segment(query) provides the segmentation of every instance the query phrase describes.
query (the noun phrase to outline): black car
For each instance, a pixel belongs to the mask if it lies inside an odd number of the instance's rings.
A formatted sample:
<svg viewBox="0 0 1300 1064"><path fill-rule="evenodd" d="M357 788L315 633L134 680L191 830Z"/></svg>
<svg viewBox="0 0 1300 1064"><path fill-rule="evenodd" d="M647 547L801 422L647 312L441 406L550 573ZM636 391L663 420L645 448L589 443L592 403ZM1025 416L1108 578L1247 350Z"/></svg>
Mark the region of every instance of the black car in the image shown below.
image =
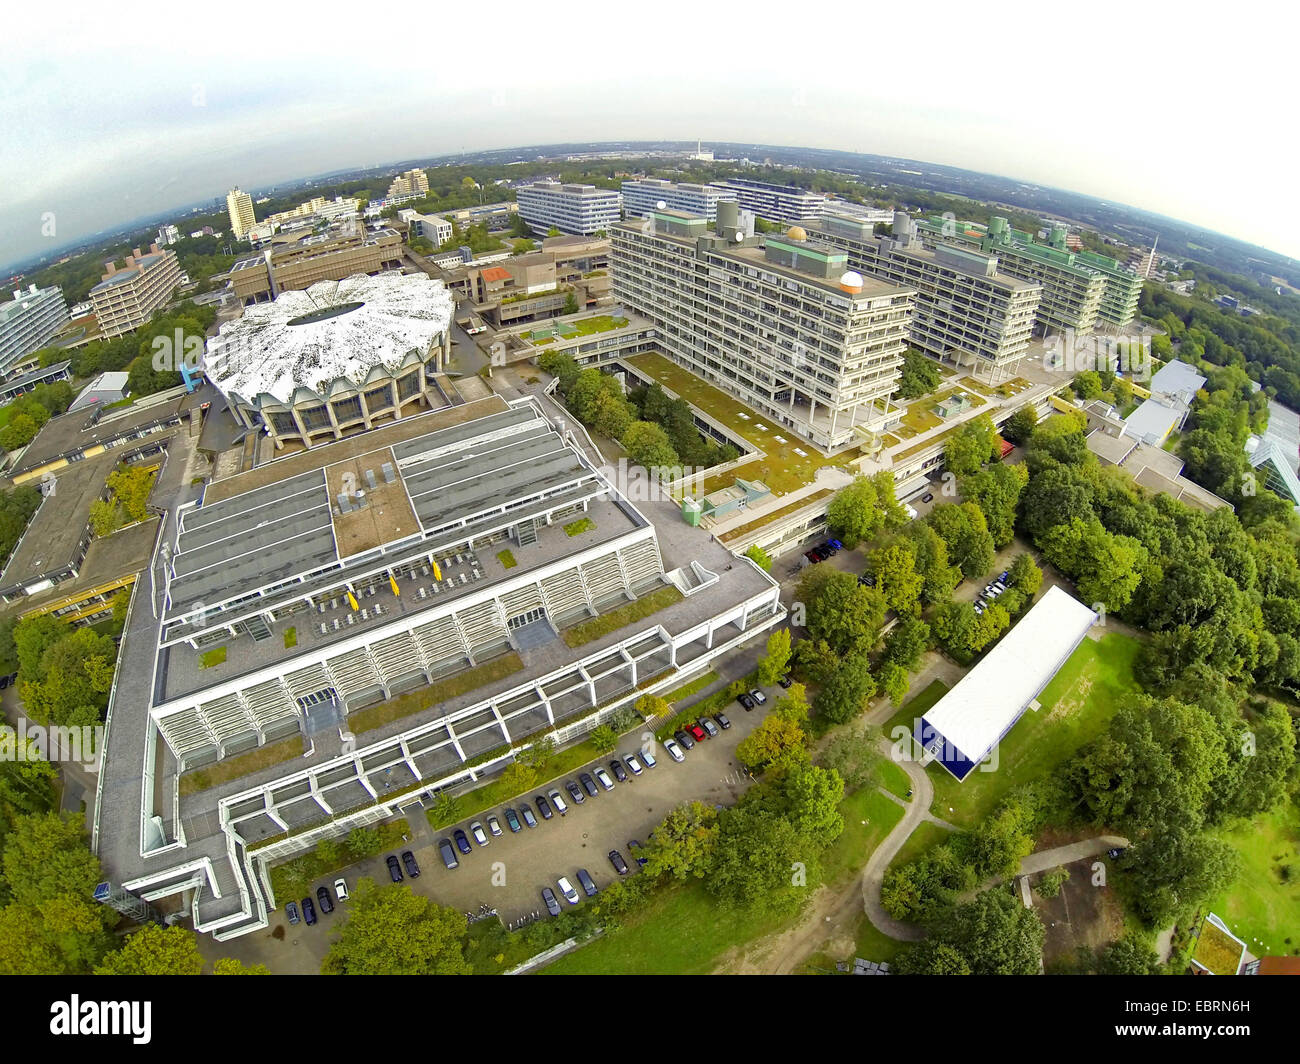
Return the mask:
<svg viewBox="0 0 1300 1064"><path fill-rule="evenodd" d="M723 730L729 729L731 727L731 723L728 717L720 712L714 714L714 719Z"/></svg>
<svg viewBox="0 0 1300 1064"><path fill-rule="evenodd" d="M778 684L784 689L789 689L794 682L792 677L787 674L779 679Z"/></svg>
<svg viewBox="0 0 1300 1064"><path fill-rule="evenodd" d="M630 871L629 867L619 851L615 849L608 852L608 857L616 872L621 876L627 875Z"/></svg>
<svg viewBox="0 0 1300 1064"><path fill-rule="evenodd" d="M418 878L420 874L420 869L412 851L408 850L403 852L401 856L407 875L411 878Z"/></svg>
<svg viewBox="0 0 1300 1064"><path fill-rule="evenodd" d="M751 711L754 707L756 703L750 695L746 693L742 693L737 699L746 711Z"/></svg>
<svg viewBox="0 0 1300 1064"><path fill-rule="evenodd" d="M609 763L610 770L619 783L623 783L628 782L629 776L621 760L615 759Z"/></svg>
<svg viewBox="0 0 1300 1064"><path fill-rule="evenodd" d="M685 749L689 749L693 748L696 741L683 730L679 730L674 733L674 737L679 744Z"/></svg>
<svg viewBox="0 0 1300 1064"><path fill-rule="evenodd" d="M584 772L579 775L579 780L583 788L589 796L597 796L597 790L596 784L590 774Z"/></svg>
<svg viewBox="0 0 1300 1064"><path fill-rule="evenodd" d="M457 848L462 855L468 855L472 852L468 837L463 829L456 829L453 833L453 837L455 841Z"/></svg>
<svg viewBox="0 0 1300 1064"><path fill-rule="evenodd" d="M317 915L313 904L310 898L303 898L301 904L304 921L308 926L314 925L317 921Z"/></svg>
<svg viewBox="0 0 1300 1064"><path fill-rule="evenodd" d="M508 827L512 833L518 833L521 829L521 825L516 811L512 808L505 808L504 813Z"/></svg>
<svg viewBox="0 0 1300 1064"><path fill-rule="evenodd" d="M447 838L444 838L439 841L439 851L445 865L448 870L453 870L458 867L459 863L452 845L451 840Z"/></svg>
<svg viewBox="0 0 1300 1064"><path fill-rule="evenodd" d="M322 886L317 888L316 895L319 906L322 914L328 914L333 912L334 908L334 904L328 887Z"/></svg>
<svg viewBox="0 0 1300 1064"><path fill-rule="evenodd" d="M553 891L548 887L544 887L541 892L545 904L548 911L551 916L557 916L561 913L561 908Z"/></svg>
<svg viewBox="0 0 1300 1064"><path fill-rule="evenodd" d="M392 882L397 883L402 882L403 876L400 864L397 857L393 855L388 855L386 862Z"/></svg>
<svg viewBox="0 0 1300 1064"><path fill-rule="evenodd" d="M598 889L594 881L586 869L577 869L577 877L581 886L587 897L592 897L596 895Z"/></svg>
<svg viewBox="0 0 1300 1064"><path fill-rule="evenodd" d="M0 677L0 689L8 688L14 681L16 677L16 674L11 674Z"/></svg>
<svg viewBox="0 0 1300 1064"><path fill-rule="evenodd" d="M565 782L565 787L575 804L582 804L585 800L585 796L581 788L574 781L570 780Z"/></svg>
<svg viewBox="0 0 1300 1064"><path fill-rule="evenodd" d="M535 803L539 813L544 820L550 820L554 815L549 803L545 797L540 795L535 797Z"/></svg>
<svg viewBox="0 0 1300 1064"><path fill-rule="evenodd" d="M858 576L858 584L865 587L876 587L876 580L873 574L869 573L864 573Z"/></svg>
<svg viewBox="0 0 1300 1064"><path fill-rule="evenodd" d="M1112 848L1107 851L1108 858L1117 859L1123 855L1126 851L1125 848Z"/></svg>
<svg viewBox="0 0 1300 1064"><path fill-rule="evenodd" d="M297 925L300 921L299 910L296 902L290 901L285 905L285 912L289 925Z"/></svg>
<svg viewBox="0 0 1300 1064"><path fill-rule="evenodd" d="M921 501L924 503L932 502L934 497L932 493L926 493L921 497Z"/></svg>

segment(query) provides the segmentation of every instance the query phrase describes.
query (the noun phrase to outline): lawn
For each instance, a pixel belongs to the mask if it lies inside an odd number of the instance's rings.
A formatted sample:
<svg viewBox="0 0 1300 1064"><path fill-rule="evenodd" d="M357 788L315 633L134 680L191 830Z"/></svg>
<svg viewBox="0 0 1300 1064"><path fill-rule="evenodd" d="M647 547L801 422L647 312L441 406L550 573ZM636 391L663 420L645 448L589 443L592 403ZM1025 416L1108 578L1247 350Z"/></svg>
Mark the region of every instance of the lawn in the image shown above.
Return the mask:
<svg viewBox="0 0 1300 1064"><path fill-rule="evenodd" d="M1016 786L1049 773L1104 730L1124 697L1138 691L1132 668L1141 644L1133 638L1113 631L1097 641L1087 637L1039 696L1040 710L1027 710L997 748L997 768L990 771L974 770L961 784L936 762L928 766L936 789L932 812L963 827L973 826L987 815L1002 797Z"/></svg>
<svg viewBox="0 0 1300 1064"><path fill-rule="evenodd" d="M892 740L896 740L904 734L914 735L914 721L922 716L950 690L944 682L936 679L902 706L883 726L883 733Z"/></svg>
<svg viewBox="0 0 1300 1064"><path fill-rule="evenodd" d="M506 549L496 553L496 557L506 570L513 568L518 564L511 550Z"/></svg>
<svg viewBox="0 0 1300 1064"><path fill-rule="evenodd" d="M564 525L563 529L567 535L571 537L579 535L596 527L594 521L587 517L584 517Z"/></svg>
<svg viewBox="0 0 1300 1064"><path fill-rule="evenodd" d="M861 917L857 932L855 956L879 963L894 963L898 953L906 944L890 938L875 928L865 914Z"/></svg>
<svg viewBox="0 0 1300 1064"><path fill-rule="evenodd" d="M866 787L846 797L840 804L840 812L844 820L844 831L821 855L824 882L836 885L861 872L869 856L884 839L903 816L903 808L873 787Z"/></svg>
<svg viewBox="0 0 1300 1064"><path fill-rule="evenodd" d="M911 783L907 774L900 765L890 759L886 759L881 762L880 769L880 784L887 790L901 798L906 798L911 788Z"/></svg>
<svg viewBox="0 0 1300 1064"><path fill-rule="evenodd" d="M571 648L578 647L645 618L680 601L685 596L675 587L667 585L642 595L639 599L616 608L600 616L581 622L563 632L563 640Z"/></svg>
<svg viewBox="0 0 1300 1064"><path fill-rule="evenodd" d="M367 731L447 701L505 677L523 668L523 662L516 653L511 652L484 664L457 673L435 682L431 685L350 714L348 718L349 727L355 734Z"/></svg>
<svg viewBox="0 0 1300 1064"><path fill-rule="evenodd" d="M223 645L211 649L202 653L199 658L199 668L210 668L225 662L227 657L227 647Z"/></svg>
<svg viewBox="0 0 1300 1064"><path fill-rule="evenodd" d="M1207 908L1217 914L1236 935L1245 940L1254 955L1290 955L1300 949L1300 810L1288 802L1272 813L1215 834L1235 848L1241 862L1241 871L1232 887L1214 900Z"/></svg>
<svg viewBox="0 0 1300 1064"><path fill-rule="evenodd" d="M685 698L709 686L722 678L716 671L710 670L663 695L665 701L672 703Z"/></svg>

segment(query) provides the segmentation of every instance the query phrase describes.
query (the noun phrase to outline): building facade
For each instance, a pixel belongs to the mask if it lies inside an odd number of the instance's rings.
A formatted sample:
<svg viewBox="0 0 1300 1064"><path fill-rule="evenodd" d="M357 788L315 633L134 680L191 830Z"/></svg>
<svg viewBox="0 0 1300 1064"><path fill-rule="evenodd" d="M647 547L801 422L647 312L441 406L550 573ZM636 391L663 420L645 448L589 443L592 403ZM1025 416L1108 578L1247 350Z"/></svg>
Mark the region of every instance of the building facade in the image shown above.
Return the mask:
<svg viewBox="0 0 1300 1064"><path fill-rule="evenodd" d="M453 237L454 230L453 223L438 215L423 215L409 209L409 211L399 211L398 220L405 220L408 227L408 239L427 239L436 250ZM408 216L403 219L402 215Z"/></svg>
<svg viewBox="0 0 1300 1064"><path fill-rule="evenodd" d="M176 253L153 244L149 253L143 255L138 247L126 259L124 268L119 269L114 261L106 262L106 271L101 282L90 290L90 298L101 335L106 338L113 338L132 331L149 320L154 312L168 302L173 292L183 281Z"/></svg>
<svg viewBox="0 0 1300 1064"><path fill-rule="evenodd" d="M243 239L251 227L256 224L256 219L252 197L238 188L229 191L227 197L227 207L233 234L238 239Z"/></svg>
<svg viewBox="0 0 1300 1064"><path fill-rule="evenodd" d="M616 226L611 240L615 298L654 323L664 353L781 425L785 425L826 452L846 448L887 422L908 336L914 300L913 289L861 277L850 270L846 252L814 242L797 226L782 236L744 237L735 204L720 204L717 236L707 233L705 219L674 212L655 212L653 234L633 221Z"/></svg>
<svg viewBox="0 0 1300 1064"><path fill-rule="evenodd" d="M820 218L826 210L827 202L824 196L796 186L782 185L734 178L712 182L713 187L733 192L741 209L749 211L766 220L798 224Z"/></svg>
<svg viewBox="0 0 1300 1064"><path fill-rule="evenodd" d="M32 283L27 290L15 290L11 301L0 304L0 376L6 374L30 355L47 344L69 319L68 306L61 290L57 285L41 289Z"/></svg>
<svg viewBox="0 0 1300 1064"><path fill-rule="evenodd" d="M390 184L387 194L387 198L410 198L422 196L429 192L429 184L426 172L422 169L416 168L397 175Z"/></svg>
<svg viewBox="0 0 1300 1064"><path fill-rule="evenodd" d="M236 296L244 306L269 302L282 292L306 289L319 281L332 280L337 281L359 274L374 276L386 270L396 270L401 268L401 237L395 230L385 229L370 233L336 230L315 234L289 244L275 246L236 262L230 272L230 284Z"/></svg>
<svg viewBox="0 0 1300 1064"><path fill-rule="evenodd" d="M705 217L710 223L716 220L718 201L738 202L738 194L735 190L693 183L673 183L668 180L647 179L625 179L621 186L623 208L628 218L642 218L648 213L658 210L669 209Z"/></svg>
<svg viewBox="0 0 1300 1064"><path fill-rule="evenodd" d="M519 214L535 233L544 237L552 227L563 233L591 236L599 232L608 232L620 219L620 192L583 184L561 184L557 182L539 182L516 189Z"/></svg>
<svg viewBox="0 0 1300 1064"><path fill-rule="evenodd" d="M1042 292L1041 286L1001 274L996 255L944 245L930 251L924 250L907 214L900 212L892 218L893 236L874 236L874 223L854 217L827 215L809 227L809 234L846 251L851 267L870 276L913 289L917 293L909 337L915 346L941 360L994 375L1012 370L1027 353Z"/></svg>

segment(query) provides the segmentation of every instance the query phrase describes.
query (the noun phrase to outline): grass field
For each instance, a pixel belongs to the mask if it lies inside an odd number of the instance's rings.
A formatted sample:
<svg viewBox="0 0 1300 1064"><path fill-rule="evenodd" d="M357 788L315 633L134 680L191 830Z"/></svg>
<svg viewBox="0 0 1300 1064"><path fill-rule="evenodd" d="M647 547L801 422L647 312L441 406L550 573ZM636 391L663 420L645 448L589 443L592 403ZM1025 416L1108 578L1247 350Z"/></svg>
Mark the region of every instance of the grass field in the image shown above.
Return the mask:
<svg viewBox="0 0 1300 1064"><path fill-rule="evenodd" d="M914 720L920 717L946 694L949 688L943 681L936 679L907 702L883 725L882 733L893 741L901 734L896 730L900 728L908 735L914 734Z"/></svg>
<svg viewBox="0 0 1300 1064"><path fill-rule="evenodd" d="M844 821L844 830L822 855L821 860L825 882L836 885L860 873L870 855L889 833L902 817L904 811L902 807L874 788L868 787L848 796L841 802L840 811Z"/></svg>
<svg viewBox="0 0 1300 1064"><path fill-rule="evenodd" d="M1272 814L1217 834L1238 852L1241 862L1241 870L1234 885L1208 905L1236 935L1245 940L1254 955L1294 955L1300 948L1300 812L1294 804L1285 804ZM1289 867L1285 880L1282 870Z"/></svg>
<svg viewBox="0 0 1300 1064"><path fill-rule="evenodd" d="M994 771L975 770L961 784L937 763L928 767L936 788L932 812L962 827L971 827L989 813L999 800L1015 786L1051 772L1082 746L1099 735L1116 712L1123 697L1138 690L1132 669L1140 646L1138 640L1112 631L1100 640L1086 639L1039 696L1040 710L1026 712L999 745L997 767Z"/></svg>
<svg viewBox="0 0 1300 1064"><path fill-rule="evenodd" d="M901 766L891 760L885 759L880 765L880 782L887 790L901 798L906 798L911 787L910 779Z"/></svg>

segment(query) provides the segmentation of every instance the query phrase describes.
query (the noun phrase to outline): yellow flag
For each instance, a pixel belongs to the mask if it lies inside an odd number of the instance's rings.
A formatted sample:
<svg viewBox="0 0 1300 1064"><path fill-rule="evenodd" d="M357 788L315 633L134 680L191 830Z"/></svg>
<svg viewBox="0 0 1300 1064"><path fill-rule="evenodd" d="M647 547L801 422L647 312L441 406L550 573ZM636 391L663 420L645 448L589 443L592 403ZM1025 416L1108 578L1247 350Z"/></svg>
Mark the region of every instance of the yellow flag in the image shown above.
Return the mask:
<svg viewBox="0 0 1300 1064"><path fill-rule="evenodd" d="M432 569L435 579L439 581L443 580L441 570L435 559L432 563Z"/></svg>
<svg viewBox="0 0 1300 1064"><path fill-rule="evenodd" d="M390 582L390 586L394 595L400 598L400 591L397 582L390 572L389 576Z"/></svg>
<svg viewBox="0 0 1300 1064"><path fill-rule="evenodd" d="M347 599L351 607L356 612L359 608L357 601L351 591L347 591Z"/></svg>

